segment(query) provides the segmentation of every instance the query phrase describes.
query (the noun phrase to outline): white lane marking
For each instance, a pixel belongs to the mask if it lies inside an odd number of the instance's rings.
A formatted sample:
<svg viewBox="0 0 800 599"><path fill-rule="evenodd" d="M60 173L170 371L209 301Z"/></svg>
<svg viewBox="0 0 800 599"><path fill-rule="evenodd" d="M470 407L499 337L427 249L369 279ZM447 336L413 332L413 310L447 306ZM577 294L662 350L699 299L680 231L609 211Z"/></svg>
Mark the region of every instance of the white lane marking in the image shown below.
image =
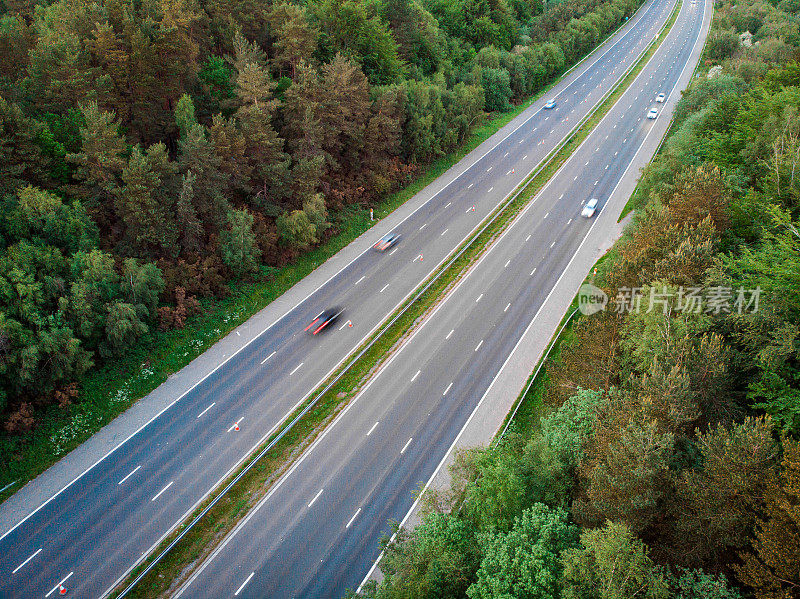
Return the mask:
<svg viewBox="0 0 800 599"><path fill-rule="evenodd" d="M480 348L483 343L483 340L481 340L476 347L474 351L477 352L479 348Z"/></svg>
<svg viewBox="0 0 800 599"><path fill-rule="evenodd" d="M588 166L589 162L587 161L585 164L585 166Z"/></svg>
<svg viewBox="0 0 800 599"><path fill-rule="evenodd" d="M366 276L363 276L353 285L357 285L366 278L364 277Z"/></svg>
<svg viewBox="0 0 800 599"><path fill-rule="evenodd" d="M391 255L396 252L398 248L396 248L392 250L389 254L390 255Z"/></svg>
<svg viewBox="0 0 800 599"><path fill-rule="evenodd" d="M366 434L366 436L370 436L370 435L375 429L378 425L379 423L380 422L376 421Z"/></svg>
<svg viewBox="0 0 800 599"><path fill-rule="evenodd" d="M595 186L598 185L599 181L598 179L594 184Z"/></svg>
<svg viewBox="0 0 800 599"><path fill-rule="evenodd" d="M472 183L468 185L467 189L469 189L473 187L474 183Z"/></svg>
<svg viewBox="0 0 800 599"><path fill-rule="evenodd" d="M211 409L215 404L217 402L213 402L197 416L198 419Z"/></svg>
<svg viewBox="0 0 800 599"><path fill-rule="evenodd" d="M273 351L270 355L261 362L261 366L262 365L272 357L276 354L276 351Z"/></svg>
<svg viewBox="0 0 800 599"><path fill-rule="evenodd" d="M322 494L323 490L324 489L320 489L319 491L311 501L308 505L308 508L310 508L320 496Z"/></svg>
<svg viewBox="0 0 800 599"><path fill-rule="evenodd" d="M388 288L389 284L388 283L378 292L381 293L387 288Z"/></svg>
<svg viewBox="0 0 800 599"><path fill-rule="evenodd" d="M528 156L529 155L525 155L523 158L523 160L526 160Z"/></svg>
<svg viewBox="0 0 800 599"><path fill-rule="evenodd" d="M127 475L122 479L118 482L118 486L122 484L137 471L141 468L141 465L139 465Z"/></svg>
<svg viewBox="0 0 800 599"><path fill-rule="evenodd" d="M508 264L509 266L510 260L510 258L506 263L504 267L505 268L507 268Z"/></svg>
<svg viewBox="0 0 800 599"><path fill-rule="evenodd" d="M480 294L476 300L476 303L478 303L483 296L485 294Z"/></svg>
<svg viewBox="0 0 800 599"><path fill-rule="evenodd" d="M490 172L491 171L493 167L491 165L487 170L486 172Z"/></svg>
<svg viewBox="0 0 800 599"><path fill-rule="evenodd" d="M427 226L427 223L426 223L422 225L419 230L421 231L422 230Z"/></svg>
<svg viewBox="0 0 800 599"><path fill-rule="evenodd" d="M559 197L559 201L560 200L563 198L564 194L563 192Z"/></svg>
<svg viewBox="0 0 800 599"><path fill-rule="evenodd" d="M494 189L493 185L492 188L491 186L487 192L488 193L489 193Z"/></svg>
<svg viewBox="0 0 800 599"><path fill-rule="evenodd" d="M290 372L290 376L294 374L301 366L302 368L303 362L302 362Z"/></svg>
<svg viewBox="0 0 800 599"><path fill-rule="evenodd" d="M610 165L606 165L604 170L608 170L609 166Z"/></svg>
<svg viewBox="0 0 800 599"><path fill-rule="evenodd" d="M574 181L578 180L577 179L577 174L574 178Z"/></svg>
<svg viewBox="0 0 800 599"><path fill-rule="evenodd" d="M411 381L412 382L417 378L421 371L422 370L418 370L412 378Z"/></svg>
<svg viewBox="0 0 800 599"><path fill-rule="evenodd" d="M530 276L531 276L535 273L537 269L535 268L531 271Z"/></svg>
<svg viewBox="0 0 800 599"><path fill-rule="evenodd" d="M351 525L360 512L361 510L361 508L359 507L347 524L346 527L347 529Z"/></svg>
<svg viewBox="0 0 800 599"><path fill-rule="evenodd" d="M619 155L618 154L618 151L616 151L614 155L615 156Z"/></svg>
<svg viewBox="0 0 800 599"><path fill-rule="evenodd" d="M508 303L509 304L505 307L504 312L506 312L510 306L512 304Z"/></svg>
<svg viewBox="0 0 800 599"><path fill-rule="evenodd" d="M524 143L524 139L521 139L519 142L520 145ZM535 132L535 129L534 130Z"/></svg>
<svg viewBox="0 0 800 599"><path fill-rule="evenodd" d="M412 441L413 440L413 436L412 438L409 438L409 439L406 443L402 449L400 453L402 455L408 447Z"/></svg>
<svg viewBox="0 0 800 599"><path fill-rule="evenodd" d="M350 320L344 322L340 328L339 327L339 331L343 330L346 326L347 327L350 322Z"/></svg>
<svg viewBox="0 0 800 599"><path fill-rule="evenodd" d="M452 381L447 387L443 393L443 396L445 396L448 392L452 386L453 385Z"/></svg>
<svg viewBox="0 0 800 599"><path fill-rule="evenodd" d="M553 248L555 243L555 241L553 241L550 246L550 248Z"/></svg>
<svg viewBox="0 0 800 599"><path fill-rule="evenodd" d="M23 562L12 571L12 574L14 574L18 571L34 558L39 553L43 550L40 548L35 552Z"/></svg>
<svg viewBox="0 0 800 599"><path fill-rule="evenodd" d="M529 240L531 237L530 233L526 238L525 241L525 242L529 241Z"/></svg>
<svg viewBox="0 0 800 599"><path fill-rule="evenodd" d="M163 493L170 487L171 487L174 481L170 481L164 488L151 499L151 502L153 502Z"/></svg>
<svg viewBox="0 0 800 599"><path fill-rule="evenodd" d="M453 202L448 202L445 206L445 208L449 207L452 203Z"/></svg>
<svg viewBox="0 0 800 599"><path fill-rule="evenodd" d="M505 156L504 154L504 158L508 156L509 154L509 152L506 152Z"/></svg>
<svg viewBox="0 0 800 599"><path fill-rule="evenodd" d="M446 229L439 235L442 236L448 232L449 231L449 227L448 229Z"/></svg>
<svg viewBox="0 0 800 599"><path fill-rule="evenodd" d="M573 219L571 217L568 221L567 225L568 223L568 225L571 224L571 223Z"/></svg>
<svg viewBox="0 0 800 599"><path fill-rule="evenodd" d="M543 218L544 219L548 218L549 214L549 212L547 212Z"/></svg>
<svg viewBox="0 0 800 599"><path fill-rule="evenodd" d="M251 572L249 576L247 578L242 584L236 591L233 596L238 596L238 595L244 588L253 577L255 572Z"/></svg>
<svg viewBox="0 0 800 599"><path fill-rule="evenodd" d="M60 587L68 579L72 576L74 572L72 571L45 595L46 599L48 597Z"/></svg>
<svg viewBox="0 0 800 599"><path fill-rule="evenodd" d="M454 330L455 329L451 330L448 334L447 333L446 340L449 339L452 334L453 334Z"/></svg>

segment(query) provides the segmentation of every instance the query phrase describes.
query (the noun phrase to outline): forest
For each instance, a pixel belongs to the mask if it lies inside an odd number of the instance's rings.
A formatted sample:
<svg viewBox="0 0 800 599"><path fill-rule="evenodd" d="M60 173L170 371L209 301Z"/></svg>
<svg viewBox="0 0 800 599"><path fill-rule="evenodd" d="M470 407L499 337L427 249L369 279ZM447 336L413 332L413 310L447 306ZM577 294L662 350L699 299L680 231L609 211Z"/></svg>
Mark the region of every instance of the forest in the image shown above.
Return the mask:
<svg viewBox="0 0 800 599"><path fill-rule="evenodd" d="M81 404L81 378L140 346L157 331L181 328L208 303L227 295L233 283L262 280L335 234L348 209L371 206L416 178L433 161L459 147L485 115L509 110L554 80L636 10L642 0L397 0L277 2L201 0L0 0L0 419L7 439L34 429L47 411Z"/></svg>
<svg viewBox="0 0 800 599"><path fill-rule="evenodd" d="M656 310L610 309L579 318L548 365L538 413L529 427L514 425L498 445L461 452L452 469L452 489L425 497L422 523L412 531L398 529L396 543L385 542L384 581L362 591L370 598L661 599L790 599L800 597L800 175L800 85L798 1L722 0L716 2L714 19L702 61L701 75L679 101L670 135L659 154L644 172L632 201L636 211L632 225L602 264L594 281L613 299L638 289L642 298L660 297ZM700 302L687 309L689 289L735 290ZM757 305L737 306L737 289L759 290ZM750 45L739 36L751 32Z"/></svg>

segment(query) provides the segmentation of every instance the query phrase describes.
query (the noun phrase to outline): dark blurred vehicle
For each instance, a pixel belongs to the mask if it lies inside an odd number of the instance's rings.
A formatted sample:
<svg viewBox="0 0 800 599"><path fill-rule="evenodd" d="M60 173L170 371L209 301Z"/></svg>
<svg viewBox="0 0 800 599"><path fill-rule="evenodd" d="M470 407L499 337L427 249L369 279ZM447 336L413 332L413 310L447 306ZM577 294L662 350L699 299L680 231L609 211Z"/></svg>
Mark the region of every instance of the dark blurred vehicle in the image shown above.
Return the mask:
<svg viewBox="0 0 800 599"><path fill-rule="evenodd" d="M325 310L315 317L309 325L303 330L307 331L311 330L311 334L315 335L327 327L327 326L335 323L343 312L343 309L339 307L334 307Z"/></svg>
<svg viewBox="0 0 800 599"><path fill-rule="evenodd" d="M389 233L381 238L372 248L380 252L384 252L392 247L400 240L401 236L395 233Z"/></svg>

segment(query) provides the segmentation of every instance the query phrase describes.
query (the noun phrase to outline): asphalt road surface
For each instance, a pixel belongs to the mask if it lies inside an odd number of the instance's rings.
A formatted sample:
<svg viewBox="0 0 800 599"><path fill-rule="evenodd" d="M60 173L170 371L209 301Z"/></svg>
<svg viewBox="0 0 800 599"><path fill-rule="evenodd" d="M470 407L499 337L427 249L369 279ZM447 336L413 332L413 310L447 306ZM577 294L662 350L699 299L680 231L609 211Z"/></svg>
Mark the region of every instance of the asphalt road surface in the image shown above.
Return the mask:
<svg viewBox="0 0 800 599"><path fill-rule="evenodd" d="M678 94L675 86L701 36L705 2L686 0L670 35L627 92L534 201L392 359L281 480L182 589L183 597L310 597L339 597L358 586L379 553L379 537L389 532L388 520L401 521L414 501L413 493L427 481L596 220L580 217L582 204L595 196L602 208L656 121L645 118L659 93ZM563 95L556 109L540 116L561 121L572 113L580 97L578 89ZM440 235L451 225L446 221L427 225ZM535 136L521 146L539 144ZM371 276L386 281L378 271Z"/></svg>
<svg viewBox="0 0 800 599"><path fill-rule="evenodd" d="M307 397L331 371L415 289L541 161L610 88L658 32L674 5L674 0L649 0L626 26L526 112L526 120L495 145L487 145L484 155L395 229L404 239L388 253L363 253L152 421L109 455L0 536L0 597L53 597L62 581L73 597L103 597ZM476 400L565 264L590 222L577 218L581 200L606 193L649 125L642 119L657 92L669 90L694 36L686 29L689 7L689 0L672 39L681 39L625 116L613 127L608 118L602 123L611 141L575 168L576 180L559 195L541 200L529 211L531 240L506 241L491 253L489 274L469 277L483 288L481 300L452 298L402 355L414 357L397 360L324 441L334 446L289 475L251 522L261 522L257 536L265 545L241 544L244 534L203 573L203 579L187 596L227 596L244 581L243 570L256 572L242 592L252 596L335 596L363 575L376 554L378 533L409 505L409 490L425 479ZM347 309L336 328L314 337L302 332L307 322L332 304ZM445 341L429 336L457 304L461 311L441 326L455 331ZM349 528L336 529L344 513L362 508ZM357 433L371 419L379 423L370 436ZM393 386L383 377L405 368ZM550 97L558 100L555 109L541 110ZM464 349L476 334L476 351ZM605 161L595 173L594 159ZM507 255L498 265L495 256Z"/></svg>

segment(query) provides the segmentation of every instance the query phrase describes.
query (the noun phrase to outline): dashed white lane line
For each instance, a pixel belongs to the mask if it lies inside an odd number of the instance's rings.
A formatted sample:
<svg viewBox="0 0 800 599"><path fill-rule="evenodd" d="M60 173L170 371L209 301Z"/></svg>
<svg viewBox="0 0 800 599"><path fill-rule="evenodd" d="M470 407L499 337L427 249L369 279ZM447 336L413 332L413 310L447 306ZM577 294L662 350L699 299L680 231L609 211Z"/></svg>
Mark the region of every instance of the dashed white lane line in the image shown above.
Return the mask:
<svg viewBox="0 0 800 599"><path fill-rule="evenodd" d="M422 230L427 226L427 223L426 223L422 225L419 230L421 231Z"/></svg>
<svg viewBox="0 0 800 599"><path fill-rule="evenodd" d="M474 351L477 352L482 345L483 344L483 340L481 340L476 347Z"/></svg>
<svg viewBox="0 0 800 599"><path fill-rule="evenodd" d="M378 292L381 293L387 288L388 288L389 284L388 283Z"/></svg>
<svg viewBox="0 0 800 599"><path fill-rule="evenodd" d="M262 365L272 357L276 354L276 351L273 351L270 355L261 362L261 366Z"/></svg>
<svg viewBox="0 0 800 599"><path fill-rule="evenodd" d="M493 167L491 165L487 170L486 172L490 172L491 171Z"/></svg>
<svg viewBox="0 0 800 599"><path fill-rule="evenodd" d="M504 310L505 313L509 308L511 304L509 303L508 303Z"/></svg>
<svg viewBox="0 0 800 599"><path fill-rule="evenodd" d="M564 194L563 192L559 197L559 201L560 200L563 198Z"/></svg>
<svg viewBox="0 0 800 599"><path fill-rule="evenodd" d="M67 580L72 576L74 572L72 571L66 576L48 592L45 596L46 598L48 597L58 589Z"/></svg>
<svg viewBox="0 0 800 599"><path fill-rule="evenodd" d="M505 264L504 268L507 268L510 262L510 258Z"/></svg>
<svg viewBox="0 0 800 599"><path fill-rule="evenodd" d="M238 596L238 595L244 588L253 577L255 572L251 572L249 576L247 578L242 584L236 591L233 596Z"/></svg>
<svg viewBox="0 0 800 599"><path fill-rule="evenodd" d="M448 229L446 229L439 235L442 236L448 232L449 231L449 227Z"/></svg>
<svg viewBox="0 0 800 599"><path fill-rule="evenodd" d="M141 468L141 465L139 465L127 475L122 479L118 482L118 486L122 484L130 477Z"/></svg>
<svg viewBox="0 0 800 599"><path fill-rule="evenodd" d="M290 376L294 374L304 363L302 362L290 372Z"/></svg>
<svg viewBox="0 0 800 599"><path fill-rule="evenodd" d="M445 208L449 207L452 203L453 202L448 202L445 206Z"/></svg>
<svg viewBox="0 0 800 599"><path fill-rule="evenodd" d="M508 157L509 153L510 152L506 152L504 156L505 157L503 158Z"/></svg>
<svg viewBox="0 0 800 599"><path fill-rule="evenodd" d="M468 189L472 188L474 184L475 183L470 183L467 188Z"/></svg>
<svg viewBox="0 0 800 599"><path fill-rule="evenodd" d="M412 382L418 377L421 372L421 370L418 370L412 378L411 381Z"/></svg>
<svg viewBox="0 0 800 599"><path fill-rule="evenodd" d="M476 303L478 303L483 296L485 294L480 294L476 300Z"/></svg>
<svg viewBox="0 0 800 599"><path fill-rule="evenodd" d="M370 436L370 435L375 429L378 425L379 423L380 422L376 421L366 434L366 436Z"/></svg>
<svg viewBox="0 0 800 599"><path fill-rule="evenodd" d="M443 393L443 396L445 396L448 392L452 386L453 385L452 381L447 387Z"/></svg>
<svg viewBox="0 0 800 599"><path fill-rule="evenodd" d="M492 188L491 186L487 192L488 193L489 193L494 189L493 185Z"/></svg>
<svg viewBox="0 0 800 599"><path fill-rule="evenodd" d="M172 486L174 481L170 481L164 488L151 499L151 502L153 502L162 494L169 488Z"/></svg>
<svg viewBox="0 0 800 599"><path fill-rule="evenodd" d="M390 255L394 254L397 250L399 248L396 248L392 250L389 254Z"/></svg>
<svg viewBox="0 0 800 599"><path fill-rule="evenodd" d="M42 551L42 548L40 548L35 552L23 562L12 571L12 574L14 574L18 571L34 558L37 555Z"/></svg>
<svg viewBox="0 0 800 599"><path fill-rule="evenodd" d="M308 503L307 507L309 508L313 507L312 506L320 496L322 494L323 490L324 489L320 489L318 492L311 501L311 502Z"/></svg>
<svg viewBox="0 0 800 599"><path fill-rule="evenodd" d="M454 329L450 331L447 335L445 339L448 340L453 333L454 331Z"/></svg>
<svg viewBox="0 0 800 599"><path fill-rule="evenodd" d="M609 166L610 165L606 165L604 170L608 170Z"/></svg>
<svg viewBox="0 0 800 599"><path fill-rule="evenodd" d="M547 212L543 218L543 219L547 219L549 215L549 212Z"/></svg>
<svg viewBox="0 0 800 599"><path fill-rule="evenodd" d="M531 237L531 235L528 235L525 240L525 242L529 241Z"/></svg>
<svg viewBox="0 0 800 599"><path fill-rule="evenodd" d="M349 527L353 522L360 512L361 510L360 506L357 510L346 525L346 528L350 528Z"/></svg>
<svg viewBox="0 0 800 599"><path fill-rule="evenodd" d="M553 241L550 246L550 248L553 248L555 244L555 241Z"/></svg>
<svg viewBox="0 0 800 599"><path fill-rule="evenodd" d="M357 285L367 277L364 275L357 281L356 282L354 285Z"/></svg>
<svg viewBox="0 0 800 599"><path fill-rule="evenodd" d="M409 446L413 439L413 438L414 437L410 438L409 439L406 443L402 449L400 453L402 455L408 447Z"/></svg>
<svg viewBox="0 0 800 599"><path fill-rule="evenodd" d="M529 155L525 155L523 158L523 160L526 160L528 156Z"/></svg>
<svg viewBox="0 0 800 599"><path fill-rule="evenodd" d="M598 179L594 184L595 186L598 185L599 181Z"/></svg>
<svg viewBox="0 0 800 599"><path fill-rule="evenodd" d="M530 276L531 276L535 273L537 269L535 268L531 271Z"/></svg>
<svg viewBox="0 0 800 599"><path fill-rule="evenodd" d="M344 322L340 328L339 327L339 331L343 330L346 326L347 327L350 322L350 320Z"/></svg>
<svg viewBox="0 0 800 599"><path fill-rule="evenodd" d="M206 413L214 406L216 402L212 402L212 404L211 404L200 413L197 417L198 419L204 415Z"/></svg>

